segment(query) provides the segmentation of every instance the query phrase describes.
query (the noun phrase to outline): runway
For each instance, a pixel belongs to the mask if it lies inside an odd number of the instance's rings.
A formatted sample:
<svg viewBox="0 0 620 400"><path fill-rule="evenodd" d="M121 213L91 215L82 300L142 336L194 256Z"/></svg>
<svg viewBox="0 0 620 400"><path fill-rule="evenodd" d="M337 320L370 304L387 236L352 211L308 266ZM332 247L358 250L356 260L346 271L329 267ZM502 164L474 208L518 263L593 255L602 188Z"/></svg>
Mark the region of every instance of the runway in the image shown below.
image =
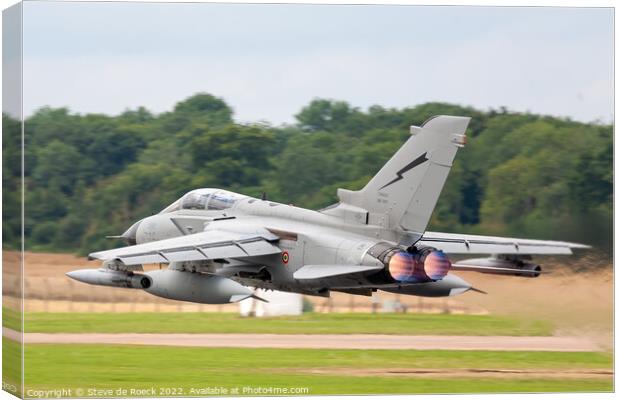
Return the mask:
<svg viewBox="0 0 620 400"><path fill-rule="evenodd" d="M559 351L566 352L589 351L600 351L599 347L589 339L576 337L534 336L444 336L435 335L415 336L393 335L362 335L358 334L344 335L241 334L189 334L173 333L169 334L127 333L25 333L24 338L25 344L97 344L202 347L220 348L224 347L247 348L275 348L292 349L296 348L315 349L372 349L395 350L499 350L522 351ZM22 337L19 332L3 327L3 337L18 341Z"/></svg>

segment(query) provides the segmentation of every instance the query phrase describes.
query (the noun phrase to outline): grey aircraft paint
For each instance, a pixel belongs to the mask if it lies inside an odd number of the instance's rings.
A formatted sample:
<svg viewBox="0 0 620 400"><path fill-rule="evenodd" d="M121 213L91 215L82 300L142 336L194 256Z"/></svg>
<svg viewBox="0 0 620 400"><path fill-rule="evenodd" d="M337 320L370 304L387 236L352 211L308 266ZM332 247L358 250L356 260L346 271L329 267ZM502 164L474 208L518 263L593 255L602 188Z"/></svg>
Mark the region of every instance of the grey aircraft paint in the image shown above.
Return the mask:
<svg viewBox="0 0 620 400"><path fill-rule="evenodd" d="M588 246L564 242L427 232L426 228L457 152L465 144L465 132L470 119L465 117L439 116L430 119L420 127L411 127L411 136L364 188L358 191L338 189L339 203L322 210L315 211L246 196L220 189L199 189L191 191L159 213L136 222L121 236L130 246L90 254L89 258L103 260L102 269L73 271L67 276L85 283L139 289L157 296L186 301L217 304L238 301L252 296L251 287L279 290L322 296L338 291L366 296L377 290L410 295L435 297L456 295L472 289L471 285L449 271L467 270L476 272L535 277L540 274L540 267L529 262L530 255L571 254L573 249ZM448 255L486 254L494 257L450 263ZM143 273L142 264L168 263L166 270Z"/></svg>

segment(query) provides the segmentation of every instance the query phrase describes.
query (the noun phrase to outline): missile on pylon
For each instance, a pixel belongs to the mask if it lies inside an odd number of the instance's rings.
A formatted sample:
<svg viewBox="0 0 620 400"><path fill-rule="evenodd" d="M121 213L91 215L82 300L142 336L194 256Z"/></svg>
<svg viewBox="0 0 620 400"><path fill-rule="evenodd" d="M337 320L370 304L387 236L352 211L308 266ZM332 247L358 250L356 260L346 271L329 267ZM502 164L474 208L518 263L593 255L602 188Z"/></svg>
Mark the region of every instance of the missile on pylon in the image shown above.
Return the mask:
<svg viewBox="0 0 620 400"><path fill-rule="evenodd" d="M152 283L149 277L141 274L135 274L130 272L110 270L108 269L103 268L99 269L85 269L73 271L66 273L67 276L73 279L84 283L96 285L140 289L146 289L151 286Z"/></svg>

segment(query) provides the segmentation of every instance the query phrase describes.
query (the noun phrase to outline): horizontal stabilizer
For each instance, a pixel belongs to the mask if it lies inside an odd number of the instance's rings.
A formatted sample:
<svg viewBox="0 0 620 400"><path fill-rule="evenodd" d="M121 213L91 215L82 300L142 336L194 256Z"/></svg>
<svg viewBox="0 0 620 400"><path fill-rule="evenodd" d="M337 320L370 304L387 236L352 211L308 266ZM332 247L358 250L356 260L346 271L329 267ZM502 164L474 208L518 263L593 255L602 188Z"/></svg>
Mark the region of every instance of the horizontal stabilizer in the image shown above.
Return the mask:
<svg viewBox="0 0 620 400"><path fill-rule="evenodd" d="M346 275L367 272L371 272L378 271L384 268L383 266L370 266L348 265L306 265L295 271L293 275L294 279L304 280L315 279Z"/></svg>

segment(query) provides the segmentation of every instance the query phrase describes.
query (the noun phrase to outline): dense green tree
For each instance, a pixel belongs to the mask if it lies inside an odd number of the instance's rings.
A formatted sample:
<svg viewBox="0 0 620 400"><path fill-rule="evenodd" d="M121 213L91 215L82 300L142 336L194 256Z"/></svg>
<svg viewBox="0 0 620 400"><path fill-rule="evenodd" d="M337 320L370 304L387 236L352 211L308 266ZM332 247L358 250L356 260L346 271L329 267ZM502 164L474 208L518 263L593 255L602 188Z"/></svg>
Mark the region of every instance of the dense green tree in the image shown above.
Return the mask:
<svg viewBox="0 0 620 400"><path fill-rule="evenodd" d="M199 173L203 171L216 178L215 183L228 187L233 185L254 186L260 184L261 172L271 168L269 158L274 154L275 136L272 132L256 126L241 126L231 124L222 129L205 132L202 136L196 137L191 146L191 155L194 169Z"/></svg>
<svg viewBox="0 0 620 400"><path fill-rule="evenodd" d="M3 113L2 124L2 143L3 149L2 164L3 168L2 179L3 186L2 195L3 241L6 245L14 247L18 245L21 237L21 212L22 184L21 180L22 168L21 133L22 126L20 121L13 118L9 115Z"/></svg>
<svg viewBox="0 0 620 400"><path fill-rule="evenodd" d="M95 168L94 162L84 157L74 146L65 143L55 139L46 145L42 146L36 150L36 157L37 161L32 173L32 179L29 188L35 189L39 187L55 188L66 194L71 194L73 189L81 175L83 175L85 170L91 170Z"/></svg>
<svg viewBox="0 0 620 400"><path fill-rule="evenodd" d="M75 114L66 109L44 107L25 120L25 232L29 249L90 251L119 244L104 237L121 233L135 220L157 212L188 191L198 187L220 187L259 197L264 192L273 200L318 209L336 202L336 188L360 189L410 136L409 125L420 125L435 114L471 115L467 146L460 151L431 220L430 229L573 240L611 249L613 186L613 138L611 125L587 124L540 115L512 113L504 109L485 112L453 104L431 103L400 109L373 106L364 111L341 101L316 99L298 112L296 124L278 127L234 123L232 109L221 99L202 92L178 103L173 110L156 115L143 108L126 111L117 116ZM21 233L21 123L4 114L3 119L3 231L5 247L18 246Z"/></svg>

